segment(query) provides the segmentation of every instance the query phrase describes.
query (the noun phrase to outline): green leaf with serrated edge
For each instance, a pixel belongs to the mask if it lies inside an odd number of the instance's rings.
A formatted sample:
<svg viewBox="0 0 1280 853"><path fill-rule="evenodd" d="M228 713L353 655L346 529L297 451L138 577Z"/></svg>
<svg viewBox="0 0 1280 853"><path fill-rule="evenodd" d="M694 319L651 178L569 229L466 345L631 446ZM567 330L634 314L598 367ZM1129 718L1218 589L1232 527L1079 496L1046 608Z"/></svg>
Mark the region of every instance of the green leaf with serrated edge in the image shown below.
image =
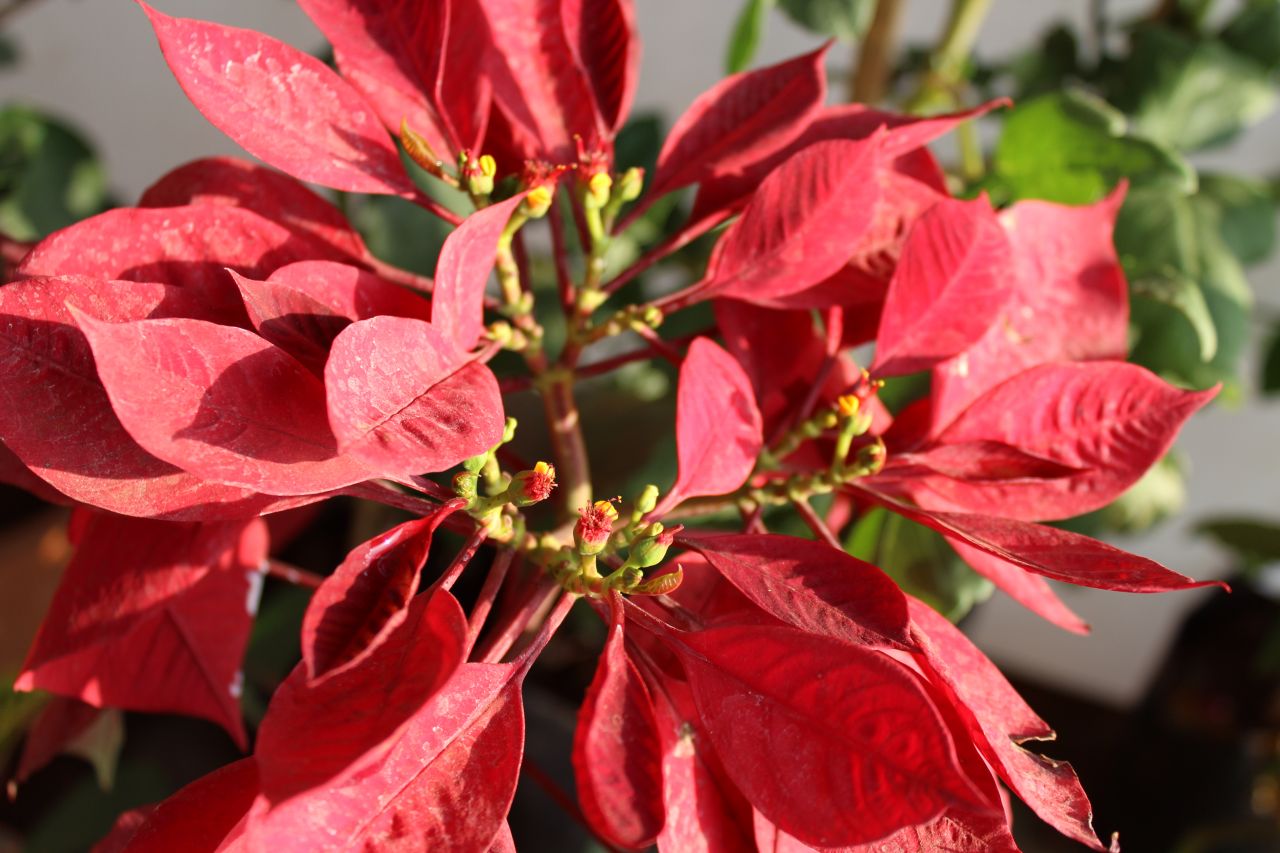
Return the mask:
<svg viewBox="0 0 1280 853"><path fill-rule="evenodd" d="M1044 95L1021 103L1006 115L1004 128L994 154L992 175L986 187L1005 200L1035 198L1070 204L1090 204L1102 198L1122 179L1128 179L1133 187L1156 186L1190 192L1196 187L1195 171L1177 153L1153 141L1129 134L1124 116L1102 100L1079 91L1071 90Z"/></svg>
<svg viewBox="0 0 1280 853"><path fill-rule="evenodd" d="M90 145L71 127L37 111L23 107L11 106L0 111L0 230L18 239L36 239L106 209L107 201L103 172Z"/></svg>
<svg viewBox="0 0 1280 853"><path fill-rule="evenodd" d="M725 62L725 70L727 74L739 73L749 67L758 49L768 11L774 6L774 0L747 0L738 17L729 41Z"/></svg>
<svg viewBox="0 0 1280 853"><path fill-rule="evenodd" d="M815 33L831 36L846 42L857 41L865 32L875 12L876 0L778 0L780 8L797 24Z"/></svg>
<svg viewBox="0 0 1280 853"><path fill-rule="evenodd" d="M1219 212L1222 238L1231 250L1243 264L1249 265L1263 262L1274 250L1276 231L1276 204L1267 182L1236 175L1201 173L1199 195L1205 202L1214 204Z"/></svg>
<svg viewBox="0 0 1280 853"><path fill-rule="evenodd" d="M1196 527L1197 532L1207 535L1234 552L1245 562L1252 565L1280 561L1280 522L1270 519L1217 517L1202 521Z"/></svg>
<svg viewBox="0 0 1280 853"><path fill-rule="evenodd" d="M1198 338L1200 359L1207 362L1213 359L1218 347L1217 331L1199 284L1173 269L1166 269L1163 275L1149 276L1130 281L1131 295L1166 305L1177 311L1190 323Z"/></svg>
<svg viewBox="0 0 1280 853"><path fill-rule="evenodd" d="M1280 4L1271 0L1255 1L1245 6L1227 25L1220 36L1222 42L1237 53L1248 57L1265 68L1273 71L1280 67Z"/></svg>

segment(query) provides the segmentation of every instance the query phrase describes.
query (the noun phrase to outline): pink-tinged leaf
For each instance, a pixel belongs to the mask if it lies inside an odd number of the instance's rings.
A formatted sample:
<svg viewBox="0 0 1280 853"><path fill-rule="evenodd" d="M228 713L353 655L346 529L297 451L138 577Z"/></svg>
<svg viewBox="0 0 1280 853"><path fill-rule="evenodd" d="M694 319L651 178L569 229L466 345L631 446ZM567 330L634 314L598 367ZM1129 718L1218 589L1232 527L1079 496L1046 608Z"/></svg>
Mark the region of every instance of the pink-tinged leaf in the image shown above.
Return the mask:
<svg viewBox="0 0 1280 853"><path fill-rule="evenodd" d="M258 793L258 770L253 756L225 766L189 784L159 804L125 813L117 822L111 833L94 847L94 853L168 853L179 850L202 853L228 849L243 832L243 820Z"/></svg>
<svg viewBox="0 0 1280 853"><path fill-rule="evenodd" d="M739 219L729 228L717 246L705 286L716 295L755 301L780 297L810 288L837 272L848 260L871 221L878 197L879 136L859 142L827 141L810 146L787 161L762 183Z"/></svg>
<svg viewBox="0 0 1280 853"><path fill-rule="evenodd" d="M303 618L302 631L302 650L308 681L315 682L356 667L383 642L406 619L406 609L416 589L431 546L433 533L446 518L459 508L459 502L449 502L428 516L401 524L356 547L314 593Z"/></svg>
<svg viewBox="0 0 1280 853"><path fill-rule="evenodd" d="M773 66L729 76L698 97L673 126L662 149L646 197L654 199L680 187L732 173L779 150L799 135L825 99L825 48Z"/></svg>
<svg viewBox="0 0 1280 853"><path fill-rule="evenodd" d="M629 114L638 80L640 56L640 42L636 28L633 0L563 0L562 14L569 43L575 48L595 97L596 108L601 127L610 137L621 129Z"/></svg>
<svg viewBox="0 0 1280 853"><path fill-rule="evenodd" d="M263 798L276 804L330 781L344 778L378 763L432 696L438 693L464 662L467 624L462 608L447 590L438 589L413 599L384 634L360 656L358 665L331 669L316 679L310 678L310 660L299 664L275 693L259 731L256 754L260 767ZM313 607L308 609L308 621L312 621Z"/></svg>
<svg viewBox="0 0 1280 853"><path fill-rule="evenodd" d="M977 483L1037 479L1042 480L1066 477L1081 473L1081 469L1044 458L998 441L979 440L954 444L937 445L917 453L905 453L893 457L883 471L885 476L908 477L920 469L952 479Z"/></svg>
<svg viewBox="0 0 1280 853"><path fill-rule="evenodd" d="M75 755L89 762L93 767L100 787L108 791L112 786L118 756L124 741L124 725L120 710L98 708L75 699L55 695L42 709L27 731L20 758L13 779L20 784L61 754Z"/></svg>
<svg viewBox="0 0 1280 853"><path fill-rule="evenodd" d="M494 59L489 68L494 97L515 123L528 132L538 143L537 157L554 162L576 162L575 135L580 136L589 147L603 140L606 134L596 114L594 94L582 63L569 39L564 19L565 5L559 0L478 0L491 30Z"/></svg>
<svg viewBox="0 0 1280 853"><path fill-rule="evenodd" d="M943 200L932 207L915 223L906 241L887 294L877 337L876 357L871 371L880 375L898 375L923 370L968 348L986 333L1011 295L1014 269L1008 241L985 196L972 201Z"/></svg>
<svg viewBox="0 0 1280 853"><path fill-rule="evenodd" d="M1030 573L1020 566L993 554L970 545L954 537L946 537L948 543L966 563L979 574L985 577L1016 601L1043 618L1064 629L1079 634L1089 634L1090 626L1062 601L1047 581L1038 575Z"/></svg>
<svg viewBox="0 0 1280 853"><path fill-rule="evenodd" d="M246 741L238 707L242 680L240 666L261 585L259 569L267 554L266 527L261 520L233 523L181 524L95 514L84 533L14 687L18 690L40 689L77 698L93 706L190 714L214 721L227 729L242 747Z"/></svg>
<svg viewBox="0 0 1280 853"><path fill-rule="evenodd" d="M935 367L932 386L935 427L940 430L989 389L1035 365L1050 362L1124 358L1127 351L1128 319L1128 288L1112 242L1115 219L1124 197L1123 187L1095 205L1071 207L1040 201L1023 201L1002 212L999 218L1008 236L1015 264L1013 294L988 332L969 349Z"/></svg>
<svg viewBox="0 0 1280 853"><path fill-rule="evenodd" d="M499 834L515 790L523 749L524 727L519 671L512 666L467 663L421 708L382 758L354 774L349 774L273 806L261 797L252 810L247 835L250 849L294 849L300 846L353 850L395 844L418 850L486 850Z"/></svg>
<svg viewBox="0 0 1280 853"><path fill-rule="evenodd" d="M154 208L199 205L233 206L247 209L300 235L312 237L340 252L353 258L363 258L368 254L362 240L336 207L291 177L247 161L229 157L211 157L190 162L169 172L142 194L137 207Z"/></svg>
<svg viewBox="0 0 1280 853"><path fill-rule="evenodd" d="M138 0L150 19L168 66L191 101L209 121L256 157L296 178L343 191L403 195L415 192L392 141L363 97L320 60L260 33L209 22L165 16Z"/></svg>
<svg viewBox="0 0 1280 853"><path fill-rule="evenodd" d="M678 461L678 479L654 512L657 517L689 497L724 494L738 488L750 475L763 444L762 425L749 380L735 359L708 338L694 339L681 366L678 385L676 434Z"/></svg>
<svg viewBox="0 0 1280 853"><path fill-rule="evenodd" d="M1090 804L1070 764L1054 761L1022 748L1022 742L1054 739L1055 733L1027 705L996 668L960 631L922 602L909 600L913 629L923 651L920 656L931 672L955 694L956 700L971 712L971 733L982 752L1006 784L1044 820L1066 836L1099 851L1105 850L1092 828Z"/></svg>
<svg viewBox="0 0 1280 853"><path fill-rule="evenodd" d="M336 338L325 371L329 420L343 452L386 476L442 471L493 446L501 438L504 420L501 396L493 373L484 365L470 361L435 327L419 320L384 316L353 323Z"/></svg>
<svg viewBox="0 0 1280 853"><path fill-rule="evenodd" d="M580 711L573 745L573 763L579 801L590 825L610 843L630 850L650 846L663 828L665 818L657 728L650 694L624 646L624 615L619 593L613 592L609 600L610 625L605 647Z"/></svg>
<svg viewBox="0 0 1280 853"><path fill-rule="evenodd" d="M939 532L951 539L958 540L1042 576L1082 586L1137 593L1151 593L1224 584L1214 581L1199 582L1172 571L1151 560L1121 550L1089 537L1062 529L1012 519L972 514L941 512L921 509L867 488L854 487L856 491L891 510Z"/></svg>
<svg viewBox="0 0 1280 853"><path fill-rule="evenodd" d="M929 824L903 828L885 839L867 844L835 848L823 847L821 853L978 853L1019 853L1004 816L991 814L973 815L958 811L949 811ZM756 811L755 828L756 850L762 853L820 853L817 849L804 844L779 829Z"/></svg>
<svg viewBox="0 0 1280 853"><path fill-rule="evenodd" d="M1051 363L1034 367L1000 384L973 403L934 439L935 447L996 441L1077 471L1069 476L1002 482L976 482L933 476L903 482L902 486L918 505L933 509L995 515L1027 520L1055 520L1085 513L1108 504L1136 482L1171 446L1182 424L1217 393L1217 387L1203 391L1186 391L1173 387L1142 367L1122 362Z"/></svg>
<svg viewBox="0 0 1280 853"><path fill-rule="evenodd" d="M470 350L484 333L483 310L484 291L492 271L498 242L513 212L523 201L526 193L522 193L473 213L446 238L439 255L433 292L431 321L456 348L463 351Z"/></svg>
<svg viewBox="0 0 1280 853"><path fill-rule="evenodd" d="M816 541L771 534L725 534L685 532L680 541L698 552L725 578L762 609L782 621L809 633L832 637L852 644L910 649L913 644L909 634L906 602L898 586L877 567Z"/></svg>
<svg viewBox="0 0 1280 853"><path fill-rule="evenodd" d="M340 455L325 416L324 388L319 379L287 353L247 330L194 320L162 319L119 324L106 323L72 309L92 348L99 375L120 421L146 451L203 479L280 495L304 495L329 491L369 479L372 474L353 459Z"/></svg>
<svg viewBox="0 0 1280 853"><path fill-rule="evenodd" d="M88 342L68 312L68 301L108 320L125 321L191 310L191 293L186 289L162 285L66 277L29 279L0 288L0 405L0 439L40 478L74 500L122 514L163 517L177 520L242 518L291 504L278 498L259 495L250 490L205 482L144 451L121 425L100 382Z"/></svg>
<svg viewBox="0 0 1280 853"><path fill-rule="evenodd" d="M421 296L365 270L346 264L322 260L293 262L272 272L267 280L300 291L326 306L330 311L353 321L383 315L429 320L431 316L431 303Z"/></svg>
<svg viewBox="0 0 1280 853"><path fill-rule="evenodd" d="M313 373L321 375L333 340L352 321L347 317L337 314L304 292L275 282L250 279L231 272L232 277L240 291L250 320L254 328L264 339L285 351Z"/></svg>
<svg viewBox="0 0 1280 853"><path fill-rule="evenodd" d="M953 742L918 675L885 654L791 629L749 626L719 628L681 635L673 642L686 668L702 720L729 775L758 810L798 839L824 847L869 843L909 825L928 822L953 805L985 812L989 808L960 769Z"/></svg>

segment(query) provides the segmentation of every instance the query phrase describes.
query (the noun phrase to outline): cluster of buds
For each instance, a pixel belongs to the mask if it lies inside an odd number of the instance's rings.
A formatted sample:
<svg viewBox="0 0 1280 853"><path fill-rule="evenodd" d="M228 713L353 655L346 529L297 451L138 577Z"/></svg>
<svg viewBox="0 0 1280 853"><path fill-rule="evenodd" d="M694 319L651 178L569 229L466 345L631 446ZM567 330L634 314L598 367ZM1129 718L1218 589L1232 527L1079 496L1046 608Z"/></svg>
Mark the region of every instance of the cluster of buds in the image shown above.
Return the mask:
<svg viewBox="0 0 1280 853"><path fill-rule="evenodd" d="M519 471L512 475L503 473L496 459L497 450L514 437L516 422L515 418L508 418L502 439L490 450L466 460L461 471L453 479L453 492L460 498L466 501L465 510L488 530L491 538L513 539L516 529L511 516L503 511L509 506L521 508L530 506L548 499L556 486L556 473L553 465L539 460L532 469Z"/></svg>

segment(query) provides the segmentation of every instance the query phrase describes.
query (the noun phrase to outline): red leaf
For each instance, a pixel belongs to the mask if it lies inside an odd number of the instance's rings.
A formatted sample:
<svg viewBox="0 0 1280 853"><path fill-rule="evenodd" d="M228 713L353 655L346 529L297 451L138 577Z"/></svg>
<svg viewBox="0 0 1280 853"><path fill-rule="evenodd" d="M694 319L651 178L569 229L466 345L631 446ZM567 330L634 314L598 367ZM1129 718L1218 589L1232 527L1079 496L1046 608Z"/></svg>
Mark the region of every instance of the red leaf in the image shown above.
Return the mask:
<svg viewBox="0 0 1280 853"><path fill-rule="evenodd" d="M734 358L708 338L698 338L693 341L680 371L677 395L677 432L678 475L675 483L653 514L659 516L689 497L724 494L738 488L750 475L763 444L761 420L748 379Z"/></svg>
<svg viewBox="0 0 1280 853"><path fill-rule="evenodd" d="M243 833L242 821L258 793L258 775L256 761L251 756L225 766L187 785L158 805L124 813L117 822L111 833L94 847L94 853L163 853L180 850L190 853L202 853L225 849Z"/></svg>
<svg viewBox="0 0 1280 853"><path fill-rule="evenodd" d="M629 114L638 80L640 49L632 0L564 0L562 10L567 37L576 50L594 94L597 113L601 126L609 137L621 129Z"/></svg>
<svg viewBox="0 0 1280 853"><path fill-rule="evenodd" d="M1012 250L1015 268L1013 293L998 318L985 335L965 351L935 367L932 387L935 427L942 428L989 389L1033 366L1047 362L1124 358L1127 351L1128 319L1128 288L1111 240L1115 219L1125 192L1121 188L1099 203L1084 207L1069 207L1041 201L1021 201L999 216Z"/></svg>
<svg viewBox="0 0 1280 853"><path fill-rule="evenodd" d="M910 599L909 604L914 631L923 651L920 657L972 715L971 732L980 749L1004 781L1041 818L1068 837L1099 851L1105 850L1091 826L1091 807L1070 764L1054 761L1027 751L1020 744L1030 740L1052 740L1056 734L1031 710L990 661L955 627L918 600Z"/></svg>
<svg viewBox="0 0 1280 853"><path fill-rule="evenodd" d="M149 452L202 478L273 494L302 495L329 491L368 479L372 474L353 459L337 455L337 445L325 419L324 389L319 379L282 350L246 330L194 320L176 319L145 320L122 324L105 323L72 309L92 348L100 376L118 416L131 436Z"/></svg>
<svg viewBox="0 0 1280 853"><path fill-rule="evenodd" d="M1038 575L1030 573L1020 566L993 554L970 545L954 537L946 537L948 543L969 566L992 582L1012 598L1033 612L1057 626L1077 634L1088 634L1090 629L1087 623L1067 607L1045 580Z"/></svg>
<svg viewBox="0 0 1280 853"><path fill-rule="evenodd" d="M484 333L483 312L484 290L492 271L498 242L512 214L528 194L524 192L474 213L446 238L438 259L432 301L431 322L460 351L470 350Z"/></svg>
<svg viewBox="0 0 1280 853"><path fill-rule="evenodd" d="M34 278L0 288L0 404L0 435L8 448L44 480L74 500L123 514L167 517L180 520L242 518L298 502L260 495L245 489L205 482L144 451L123 428L97 375L88 341L73 322L65 303L68 299L106 319L122 321L186 310L191 303L186 290L165 285L72 278Z"/></svg>
<svg viewBox="0 0 1280 853"><path fill-rule="evenodd" d="M808 147L784 163L761 184L738 221L731 225L718 245L704 286L719 296L729 296L749 301L775 298L802 291L830 277L845 264L871 220L880 189L874 175L878 167L880 136L860 142L828 141Z"/></svg>
<svg viewBox="0 0 1280 853"><path fill-rule="evenodd" d="M1003 814L972 815L959 811L948 811L930 824L906 827L881 841L839 848L823 847L824 853L977 853L1019 853ZM757 811L755 817L756 849L762 853L805 853L816 850L781 831Z"/></svg>
<svg viewBox="0 0 1280 853"><path fill-rule="evenodd" d="M699 552L725 578L762 609L777 618L808 633L831 637L853 644L908 649L913 645L909 633L905 598L895 583L876 567L819 542L787 536L764 534L725 534L685 532L680 541Z"/></svg>
<svg viewBox="0 0 1280 853"><path fill-rule="evenodd" d="M921 469L953 479L972 483L1001 482L1034 479L1055 479L1081 473L1081 469L1038 456L998 441L978 440L964 443L936 445L917 453L905 453L894 456L884 470L885 476L907 477Z"/></svg>
<svg viewBox="0 0 1280 853"><path fill-rule="evenodd" d="M460 502L449 502L428 516L401 524L356 547L314 593L303 618L302 631L302 653L309 682L320 681L360 665L360 661L373 653L406 618L407 606L416 589L431 546L433 533L446 518L460 507Z"/></svg>
<svg viewBox="0 0 1280 853"><path fill-rule="evenodd" d="M405 195L415 192L393 144L363 97L319 60L261 33L197 20L165 16L138 0L151 21L167 63L190 100L208 120L252 154L298 179L345 191Z"/></svg>
<svg viewBox="0 0 1280 853"><path fill-rule="evenodd" d="M984 196L971 202L944 200L931 207L912 227L888 290L878 332L873 372L882 375L896 375L920 371L969 347L986 333L1012 292L1013 265L1008 241Z"/></svg>
<svg viewBox="0 0 1280 853"><path fill-rule="evenodd" d="M368 254L362 240L336 207L294 179L268 168L230 157L210 157L191 162L172 170L144 192L138 203L139 208L178 207L188 205L213 205L245 208L302 236L313 237L340 253L361 259Z"/></svg>
<svg viewBox="0 0 1280 853"><path fill-rule="evenodd" d="M605 839L618 847L638 849L651 845L662 830L665 818L657 726L648 689L624 648L624 615L619 593L612 592L609 605L611 621L605 647L578 716L573 752L573 764L579 800L588 823Z"/></svg>
<svg viewBox="0 0 1280 853"><path fill-rule="evenodd" d="M352 321L347 317L337 314L304 292L273 281L258 281L230 272L241 294L252 325L264 339L285 351L313 373L321 376L333 340Z"/></svg>
<svg viewBox="0 0 1280 853"><path fill-rule="evenodd" d="M49 503L65 505L71 503L69 498L38 477L7 445L0 441L0 481L24 490ZM8 348L0 342L0 353Z"/></svg>
<svg viewBox="0 0 1280 853"><path fill-rule="evenodd" d="M429 320L431 315L431 303L421 296L369 272L347 264L321 260L293 262L272 272L267 280L298 290L327 307L330 311L354 321L381 315L388 315Z"/></svg>
<svg viewBox="0 0 1280 853"><path fill-rule="evenodd" d="M94 706L190 714L214 721L227 729L241 746L246 742L240 716L241 662L261 585L259 569L267 554L266 528L260 520L234 523L180 524L95 514L84 533L14 687L19 690L41 689L76 698Z"/></svg>
<svg viewBox="0 0 1280 853"><path fill-rule="evenodd" d="M520 671L511 665L463 664L448 683L414 716L383 759L359 772L303 793L268 810L268 802L260 797L251 814L247 838L257 848L287 850L302 846L353 849L397 843L416 849L486 850L500 832L515 789L523 747L524 723L520 695Z"/></svg>
<svg viewBox="0 0 1280 853"><path fill-rule="evenodd" d="M825 99L824 48L773 66L729 76L699 96L673 126L658 157L656 170L645 198L650 201L681 187L731 173L784 147L800 133Z"/></svg>
<svg viewBox="0 0 1280 853"><path fill-rule="evenodd" d="M1085 513L1108 504L1139 479L1171 446L1181 425L1217 393L1217 388L1194 392L1175 388L1140 366L1120 362L1052 363L1034 367L997 386L971 405L936 437L933 445L954 445L978 442L999 442L1077 471L1068 476L1020 481L973 482L940 477L921 477L902 485L919 505L934 509L974 512L1030 520L1055 520Z"/></svg>
<svg viewBox="0 0 1280 853"><path fill-rule="evenodd" d="M467 627L466 616L450 592L438 589L413 599L355 665L331 669L315 679L309 676L312 658L298 665L273 696L259 732L256 754L260 767L263 798L275 805L325 783L337 786L379 764L431 697L439 692L464 662ZM315 609L308 608L308 622Z"/></svg>
<svg viewBox="0 0 1280 853"><path fill-rule="evenodd" d="M325 371L329 418L342 451L387 476L442 471L495 445L501 437L504 423L502 403L496 380L485 365L469 361L431 324L407 318L377 317L352 324L336 338Z"/></svg>

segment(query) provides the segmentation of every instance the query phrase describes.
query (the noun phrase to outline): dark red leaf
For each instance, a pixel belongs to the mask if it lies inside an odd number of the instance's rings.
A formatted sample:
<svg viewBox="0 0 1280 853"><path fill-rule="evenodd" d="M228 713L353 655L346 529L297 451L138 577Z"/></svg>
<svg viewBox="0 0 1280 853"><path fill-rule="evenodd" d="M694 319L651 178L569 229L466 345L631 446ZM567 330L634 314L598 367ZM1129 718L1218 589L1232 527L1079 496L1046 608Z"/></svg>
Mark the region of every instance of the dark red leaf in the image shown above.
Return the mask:
<svg viewBox="0 0 1280 853"><path fill-rule="evenodd" d="M978 573L985 577L1016 601L1055 625L1074 633L1087 634L1090 630L1089 625L1063 602L1044 578L1029 572L1022 567L996 555L972 546L954 537L946 537L948 543L966 563Z"/></svg>
<svg viewBox="0 0 1280 853"><path fill-rule="evenodd" d="M180 524L96 514L83 535L15 685L16 690L43 689L99 707L192 714L222 724L243 747L245 738L240 716L241 662L261 586L260 568L267 554L266 527L260 520L230 523Z"/></svg>
<svg viewBox="0 0 1280 853"><path fill-rule="evenodd" d="M637 849L651 845L663 829L664 819L662 768L659 759L659 742L652 701L642 678L624 648L624 613L619 594L613 591L609 605L611 621L605 647L578 716L573 751L573 763L578 795L585 817L598 834L616 846Z"/></svg>
<svg viewBox="0 0 1280 853"><path fill-rule="evenodd" d="M694 339L681 367L677 395L677 432L678 474L676 482L655 511L657 517L689 497L724 494L738 488L751 473L763 444L761 419L748 379L735 359L708 338Z"/></svg>
<svg viewBox="0 0 1280 853"><path fill-rule="evenodd" d="M942 200L933 206L912 226L887 293L879 327L873 373L886 376L917 372L967 349L987 332L1012 292L1014 271L1009 243L986 198L969 201Z"/></svg>
<svg viewBox="0 0 1280 853"><path fill-rule="evenodd" d="M99 374L115 411L131 436L147 451L201 478L273 494L302 495L324 492L369 479L372 473L353 459L340 454L325 417L324 388L319 379L288 354L249 331L195 320L162 319L112 325L76 311L76 319L92 347Z"/></svg>
<svg viewBox="0 0 1280 853"><path fill-rule="evenodd" d="M342 451L379 473L392 477L444 470L495 445L501 437L504 424L502 401L494 375L482 364L471 362L433 325L414 319L382 316L351 324L334 342L325 371L329 419Z"/></svg>
<svg viewBox="0 0 1280 853"><path fill-rule="evenodd" d="M69 498L38 477L7 445L0 441L0 481L27 491L45 501L54 504L67 504L71 502ZM0 353L8 348L0 342Z"/></svg>
<svg viewBox="0 0 1280 853"><path fill-rule="evenodd" d="M640 49L632 0L563 0L562 11L566 32L570 44L575 48L595 97L595 102L601 128L610 136L620 130L628 116L638 80Z"/></svg>
<svg viewBox="0 0 1280 853"><path fill-rule="evenodd" d="M230 272L242 295L246 311L253 326L263 338L288 353L313 373L322 374L332 341L352 320L335 312L304 292L273 281L258 281Z"/></svg>
<svg viewBox="0 0 1280 853"><path fill-rule="evenodd" d="M278 268L270 274L268 281L284 285L302 292L327 307L330 311L354 321L384 315L430 320L431 314L431 302L421 296L358 267L331 261L316 260L295 262Z"/></svg>
<svg viewBox="0 0 1280 853"><path fill-rule="evenodd" d="M725 578L762 609L782 621L810 633L832 637L853 644L906 649L913 647L908 628L906 602L898 586L876 567L820 542L787 536L767 534L684 533L680 541L698 552Z"/></svg>
<svg viewBox="0 0 1280 853"><path fill-rule="evenodd" d="M393 144L365 99L322 62L290 46L262 34L209 22L165 16L138 0L151 21L167 63L190 100L216 126L252 154L298 179L345 191L402 195L415 192Z"/></svg>
<svg viewBox="0 0 1280 853"><path fill-rule="evenodd" d="M54 696L45 705L27 730L25 741L13 778L18 784L23 782L59 755L65 753L78 754L96 765L100 781L106 781L97 765L98 759L108 762L106 766L112 769L123 738L123 723L118 710L99 708L72 698Z"/></svg>

